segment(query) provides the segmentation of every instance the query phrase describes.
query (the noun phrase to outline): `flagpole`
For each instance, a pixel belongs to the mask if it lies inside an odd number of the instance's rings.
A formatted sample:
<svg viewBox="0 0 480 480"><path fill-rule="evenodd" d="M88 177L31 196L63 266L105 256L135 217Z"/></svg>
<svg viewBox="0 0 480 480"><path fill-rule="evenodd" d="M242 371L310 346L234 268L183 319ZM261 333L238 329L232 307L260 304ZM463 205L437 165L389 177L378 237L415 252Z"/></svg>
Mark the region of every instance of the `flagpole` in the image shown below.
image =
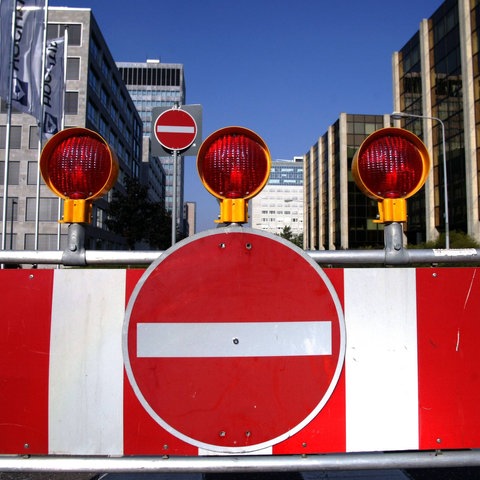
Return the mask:
<svg viewBox="0 0 480 480"><path fill-rule="evenodd" d="M48 21L48 0L45 0L44 11L45 9L44 20L43 43L43 52L41 66L41 89L40 87L41 113L38 125L39 127L37 161L37 174L36 197L35 225L34 246L34 250L38 250L39 236L39 224L40 202L40 186L41 182L40 159L42 147L42 143L44 123L44 96L45 74L47 29Z"/></svg>
<svg viewBox="0 0 480 480"><path fill-rule="evenodd" d="M63 100L63 104L61 120L61 125L60 130L63 130L65 127L65 110L64 106L65 102L64 100L66 88L67 72L68 50L68 39L69 41L68 32L68 26L65 27L64 34L64 66L63 89L62 96ZM58 222L57 233L57 250L60 250L61 246L61 224L62 223ZM58 199L58 208L57 215L59 220L61 219L62 205L62 199L60 196Z"/></svg>
<svg viewBox="0 0 480 480"><path fill-rule="evenodd" d="M12 16L11 43L9 74L9 82L7 100L7 112L6 135L5 150L4 173L3 207L2 214L3 214L2 231L2 240L1 249L6 250L6 235L7 215L8 193L8 181L9 171L10 149L11 121L12 99L13 77L14 38L17 2L14 0Z"/></svg>

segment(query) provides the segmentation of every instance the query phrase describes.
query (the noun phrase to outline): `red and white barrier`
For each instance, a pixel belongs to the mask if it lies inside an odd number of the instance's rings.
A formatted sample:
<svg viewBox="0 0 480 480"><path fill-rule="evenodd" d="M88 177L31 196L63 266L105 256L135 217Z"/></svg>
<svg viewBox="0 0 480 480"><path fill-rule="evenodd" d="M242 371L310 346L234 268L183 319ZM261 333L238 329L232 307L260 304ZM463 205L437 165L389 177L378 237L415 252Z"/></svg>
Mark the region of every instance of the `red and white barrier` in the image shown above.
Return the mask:
<svg viewBox="0 0 480 480"><path fill-rule="evenodd" d="M480 276L475 268L376 269L325 269L342 303L346 328L346 348L342 373L329 400L317 415L295 434L258 452L279 454L480 448ZM54 270L0 270L0 454L133 455L195 455L212 453L198 448L162 428L149 414L139 401L126 376L122 348L122 333L127 302L143 271L135 270L58 269Z"/></svg>

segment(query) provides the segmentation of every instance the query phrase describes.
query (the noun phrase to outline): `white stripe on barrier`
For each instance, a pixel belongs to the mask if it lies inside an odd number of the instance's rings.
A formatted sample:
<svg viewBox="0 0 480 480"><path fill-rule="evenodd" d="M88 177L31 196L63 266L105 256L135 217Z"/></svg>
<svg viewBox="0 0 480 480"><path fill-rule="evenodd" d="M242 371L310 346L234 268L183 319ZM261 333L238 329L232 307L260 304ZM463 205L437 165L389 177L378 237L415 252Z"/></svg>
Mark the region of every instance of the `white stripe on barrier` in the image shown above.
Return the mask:
<svg viewBox="0 0 480 480"><path fill-rule="evenodd" d="M55 270L52 310L49 389L49 453L54 454L88 454L117 455L123 453L123 363L121 345L122 328L125 304L125 270L73 270Z"/></svg>
<svg viewBox="0 0 480 480"><path fill-rule="evenodd" d="M347 451L402 450L417 449L419 444L418 429L418 392L416 302L416 278L414 269L344 269L345 303L345 318L347 333L347 345L345 365L346 379L346 427Z"/></svg>

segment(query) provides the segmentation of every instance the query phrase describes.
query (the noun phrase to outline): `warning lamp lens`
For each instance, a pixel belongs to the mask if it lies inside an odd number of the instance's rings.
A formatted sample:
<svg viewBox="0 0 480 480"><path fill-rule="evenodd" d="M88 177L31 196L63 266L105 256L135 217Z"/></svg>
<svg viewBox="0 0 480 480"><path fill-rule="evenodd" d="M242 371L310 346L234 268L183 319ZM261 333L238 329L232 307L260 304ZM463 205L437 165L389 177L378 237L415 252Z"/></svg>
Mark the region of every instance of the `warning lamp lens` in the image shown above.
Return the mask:
<svg viewBox="0 0 480 480"><path fill-rule="evenodd" d="M359 164L358 167L362 172L362 178L365 184L374 192L383 198L400 198L404 197L417 186L423 175L423 166L421 156L419 155L415 146L404 138L394 137L383 137L372 142L369 146L358 159Z"/></svg>
<svg viewBox="0 0 480 480"><path fill-rule="evenodd" d="M248 198L255 195L263 186L268 178L270 166L269 154L265 147L254 139L247 135L232 133L227 133L220 136L210 143L207 149L202 156L201 176L203 181L213 193L222 198L234 199L239 198Z"/></svg>
<svg viewBox="0 0 480 480"><path fill-rule="evenodd" d="M102 191L111 174L112 168L112 160L108 146L95 137L87 135L75 135L64 139L56 146L47 160L46 166L51 184L57 191L71 199L86 199Z"/></svg>
<svg viewBox="0 0 480 480"><path fill-rule="evenodd" d="M355 156L352 166L352 173L358 185L368 196L378 199L392 199L407 198L417 191L425 182L429 167L429 158L426 148L419 138L409 131L395 128L385 128L375 132L368 137L361 146Z"/></svg>

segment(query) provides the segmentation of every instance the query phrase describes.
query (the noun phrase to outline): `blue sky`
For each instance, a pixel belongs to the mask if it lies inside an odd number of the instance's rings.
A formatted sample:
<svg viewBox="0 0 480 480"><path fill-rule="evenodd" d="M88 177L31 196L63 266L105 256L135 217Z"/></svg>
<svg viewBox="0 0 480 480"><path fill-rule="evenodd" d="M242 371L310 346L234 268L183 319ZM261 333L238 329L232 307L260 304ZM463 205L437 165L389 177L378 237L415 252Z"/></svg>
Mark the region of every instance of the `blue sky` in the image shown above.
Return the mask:
<svg viewBox="0 0 480 480"><path fill-rule="evenodd" d="M116 61L144 61L148 58L160 59L163 63L184 63L187 91L187 104L201 104L203 108L203 137L224 126L239 125L255 130L267 142L273 159L289 159L305 153L338 117L340 113L379 114L392 112L392 77L391 60L393 52L402 48L417 30L422 19L430 17L441 4L441 0L262 0L119 0L112 2L101 0L49 0L49 6L87 7L91 8ZM185 200L197 202L197 231L215 227L214 220L219 213L216 201L199 182L194 157L185 157Z"/></svg>

